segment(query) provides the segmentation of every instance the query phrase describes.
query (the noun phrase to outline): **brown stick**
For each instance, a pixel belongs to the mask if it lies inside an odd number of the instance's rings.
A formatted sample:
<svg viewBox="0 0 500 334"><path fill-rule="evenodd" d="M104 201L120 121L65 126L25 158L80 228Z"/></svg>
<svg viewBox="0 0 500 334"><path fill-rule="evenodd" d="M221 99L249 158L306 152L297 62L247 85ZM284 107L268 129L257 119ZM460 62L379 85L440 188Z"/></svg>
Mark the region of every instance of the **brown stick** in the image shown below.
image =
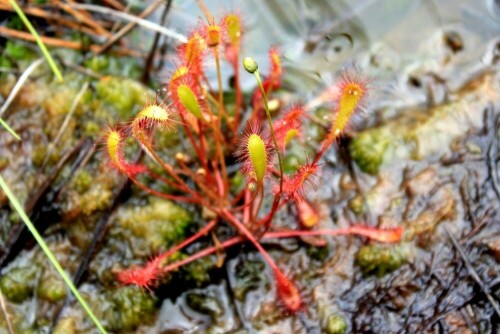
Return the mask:
<svg viewBox="0 0 500 334"><path fill-rule="evenodd" d="M116 0L103 0L103 2L116 9L121 11L125 10L126 6L123 5L123 4Z"/></svg>
<svg viewBox="0 0 500 334"><path fill-rule="evenodd" d="M130 22L122 28L115 34L107 40L105 44L95 51L96 55L98 55L106 51L110 47L127 34L136 26L137 22ZM162 4L162 1L157 0L149 6L141 13L137 16L142 19L146 17L152 13L158 7Z"/></svg>
<svg viewBox="0 0 500 334"><path fill-rule="evenodd" d="M72 20L67 19L59 15L45 11L43 9L35 7L24 7L23 10L26 15L35 17L39 17L44 19L48 21L53 21L59 24L67 27L73 29L78 30L90 35L97 35L95 31ZM4 3L0 1L0 10L9 11L14 12L14 10L11 6Z"/></svg>
<svg viewBox="0 0 500 334"><path fill-rule="evenodd" d="M91 16L87 12L83 12L76 10L69 5L65 3L61 2L57 2L57 6L71 15L77 20L84 24L89 26L94 29L96 33L107 37L111 37L111 33L105 29L103 27L93 20ZM71 0L68 2L72 3Z"/></svg>
<svg viewBox="0 0 500 334"><path fill-rule="evenodd" d="M100 46L92 44L87 47L80 42L64 40L55 38L40 36L43 43L49 46L66 48L70 49L79 50L83 50L87 49L95 53L100 49ZM33 42L35 41L34 37L29 33L16 30L0 26L0 35L6 37L11 37ZM117 55L123 56L127 56L140 58L144 58L146 56L144 54L138 51L123 48L119 48L115 51Z"/></svg>

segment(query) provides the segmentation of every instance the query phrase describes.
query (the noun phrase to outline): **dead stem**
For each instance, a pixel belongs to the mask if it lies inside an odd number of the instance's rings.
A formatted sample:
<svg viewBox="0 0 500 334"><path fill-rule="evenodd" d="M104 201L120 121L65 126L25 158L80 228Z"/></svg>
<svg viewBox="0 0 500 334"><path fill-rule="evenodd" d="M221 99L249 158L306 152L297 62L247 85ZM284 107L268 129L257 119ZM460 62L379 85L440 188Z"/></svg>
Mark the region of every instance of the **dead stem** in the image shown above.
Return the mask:
<svg viewBox="0 0 500 334"><path fill-rule="evenodd" d="M479 276L472 265L470 261L467 257L464 251L457 241L455 237L450 232L446 225L443 225L444 228L453 245L456 249L464 262L467 269L470 275L479 286L489 301L498 317L500 317L500 310L499 306L496 301L492 296L488 287L484 283Z"/></svg>
<svg viewBox="0 0 500 334"><path fill-rule="evenodd" d="M123 27L110 38L106 41L104 45L98 48L95 53L98 55L104 52L110 48L114 44L129 33L137 24L137 22L133 21L127 24ZM140 13L137 17L143 19L148 16L156 10L163 2L158 0L149 5L144 11Z"/></svg>
<svg viewBox="0 0 500 334"><path fill-rule="evenodd" d="M0 304L7 324L8 330L10 334L15 334L15 332L14 332L10 318L10 314L9 314L7 309L6 306L3 294L0 289Z"/></svg>
<svg viewBox="0 0 500 334"><path fill-rule="evenodd" d="M89 45L85 45L80 42L59 39L50 37L40 36L43 43L48 46L58 47L77 50L83 51L88 50L95 52L101 47L94 44ZM2 26L0 26L0 35L9 38L15 38L24 40L32 42L36 41L34 37L29 33L20 31ZM121 56L127 56L139 58L145 58L145 56L142 52L125 48L118 48L112 52Z"/></svg>

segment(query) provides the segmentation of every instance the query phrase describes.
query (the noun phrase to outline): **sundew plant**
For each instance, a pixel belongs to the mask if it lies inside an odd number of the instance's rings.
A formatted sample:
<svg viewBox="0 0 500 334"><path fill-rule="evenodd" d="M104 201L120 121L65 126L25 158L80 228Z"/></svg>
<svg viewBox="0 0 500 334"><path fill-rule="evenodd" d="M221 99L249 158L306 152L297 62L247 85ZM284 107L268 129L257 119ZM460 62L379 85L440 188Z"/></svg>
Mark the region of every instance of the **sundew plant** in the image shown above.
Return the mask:
<svg viewBox="0 0 500 334"><path fill-rule="evenodd" d="M104 146L111 166L129 178L134 185L151 195L206 211L206 223L197 232L162 254L152 254L152 258L142 266L125 269L118 273L117 278L123 284L131 284L150 291L161 282L162 276L184 265L211 254L219 254L227 248L240 243L248 243L257 249L271 270L280 302L285 310L292 313L300 311L303 305L300 290L288 276L283 272L261 244L262 239L355 234L381 242L399 242L402 234L401 228L379 229L361 225L354 225L346 229L324 230L317 227L321 217L307 197L311 182L323 167L322 158L328 150L332 149L349 124L354 114L365 107L370 88L369 83L359 68L350 68L342 71L337 82L320 95L316 100L328 102L333 120L316 152L292 173L285 174L283 165L289 142L303 138L304 126L310 119L311 108L298 104L280 108L271 115L267 100L281 88L283 72L280 50L270 46L269 55L270 69L268 74L261 77L257 63L251 58L241 54L244 38L244 29L240 15L230 13L219 19L215 18L205 8L205 19L190 33L186 42L176 48L175 69L165 87L166 94L158 95L153 102L147 105L128 123L108 128L104 136ZM226 239L215 237L214 244L174 263L170 258L173 254L213 231L220 222L233 226L234 236ZM190 144L190 149L165 158L161 151L168 149L157 143L158 131L175 131ZM273 229L273 222L278 212L292 205L297 213L299 229ZM223 91L221 67L223 61L231 65L234 78L234 101L227 102ZM132 137L145 153L144 159L152 159L158 168L149 168L147 164L126 157L125 149ZM254 75L256 84L256 90L245 96L240 84L242 75ZM245 177L244 185L238 188L231 185L236 169ZM214 68L217 74L217 87L208 79L205 71Z"/></svg>

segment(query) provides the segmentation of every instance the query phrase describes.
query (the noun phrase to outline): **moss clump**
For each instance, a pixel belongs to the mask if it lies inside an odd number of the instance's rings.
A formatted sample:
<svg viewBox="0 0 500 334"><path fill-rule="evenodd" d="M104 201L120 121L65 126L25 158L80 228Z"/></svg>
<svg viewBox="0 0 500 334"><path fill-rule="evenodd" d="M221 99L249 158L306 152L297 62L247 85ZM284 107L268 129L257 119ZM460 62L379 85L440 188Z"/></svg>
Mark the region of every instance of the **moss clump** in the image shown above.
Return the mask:
<svg viewBox="0 0 500 334"><path fill-rule="evenodd" d="M86 192L80 196L79 200L81 213L87 216L97 211L101 211L110 207L112 203L112 192L109 188L108 190L105 185L97 184Z"/></svg>
<svg viewBox="0 0 500 334"><path fill-rule="evenodd" d="M0 171L7 167L9 163L9 159L5 157L0 157Z"/></svg>
<svg viewBox="0 0 500 334"><path fill-rule="evenodd" d="M76 322L75 318L71 317L66 317L68 318L63 318L58 321L56 326L55 326L53 334L76 334Z"/></svg>
<svg viewBox="0 0 500 334"><path fill-rule="evenodd" d="M325 333L330 334L343 334L346 332L347 328L347 324L345 320L342 316L336 315L330 315L327 320L326 323L325 329Z"/></svg>
<svg viewBox="0 0 500 334"><path fill-rule="evenodd" d="M93 57L88 59L84 61L84 66L92 70L101 74L108 75L115 75L139 80L142 73L142 66L138 59L133 58L121 57L115 57L107 55L99 55L101 56Z"/></svg>
<svg viewBox="0 0 500 334"><path fill-rule="evenodd" d="M40 280L40 283L37 289L37 294L39 298L52 302L56 302L65 299L67 295L67 288L63 280L59 276L53 273L48 275Z"/></svg>
<svg viewBox="0 0 500 334"><path fill-rule="evenodd" d="M119 223L121 227L131 232L133 236L137 238L137 245L136 250L147 251L148 254L158 251L161 247L169 247L183 239L185 236L185 232L192 220L187 211L174 203L169 201L158 199L152 199L148 205L123 209L119 214Z"/></svg>
<svg viewBox="0 0 500 334"><path fill-rule="evenodd" d="M211 257L207 257L198 260L187 265L182 268L182 276L184 280L194 282L197 286L201 286L202 284L210 281L209 271L214 268L214 262Z"/></svg>
<svg viewBox="0 0 500 334"><path fill-rule="evenodd" d="M7 41L5 48L4 55L14 60L19 61L30 61L34 60L37 56L35 51L24 44L12 41ZM24 26L24 25L21 21L21 25Z"/></svg>
<svg viewBox="0 0 500 334"><path fill-rule="evenodd" d="M116 77L107 76L103 78L97 83L96 88L98 97L108 104L114 107L121 119L126 119L132 116L138 107L144 105L146 101L145 98L147 95L147 89L137 82L132 80Z"/></svg>
<svg viewBox="0 0 500 334"><path fill-rule="evenodd" d="M84 170L80 170L77 174L72 181L72 186L74 190L81 194L88 190L89 190L93 180L92 176L89 172Z"/></svg>
<svg viewBox="0 0 500 334"><path fill-rule="evenodd" d="M403 264L409 261L411 254L411 250L409 244L393 245L381 245L376 244L372 245L363 246L356 255L356 264L361 267L364 274L375 274L378 276L382 276L389 272L396 270Z"/></svg>
<svg viewBox="0 0 500 334"><path fill-rule="evenodd" d="M31 268L24 267L20 267L12 270L7 273L0 278L0 288L2 292L6 297L9 300L16 303L19 303L25 300L31 296L33 292L35 284L35 271Z"/></svg>
<svg viewBox="0 0 500 334"><path fill-rule="evenodd" d="M107 292L101 296L100 300L96 300L91 304L98 318L102 320L104 325L108 330L116 332L131 331L135 329L140 325L144 324L150 320L154 310L155 301L150 294L145 293L136 287L123 287Z"/></svg>
<svg viewBox="0 0 500 334"><path fill-rule="evenodd" d="M362 196L361 195L357 195L355 196L349 200L348 204L349 208L353 213L357 215L362 214L365 212L364 200Z"/></svg>
<svg viewBox="0 0 500 334"><path fill-rule="evenodd" d="M350 153L353 159L362 171L371 174L377 174L381 165L384 161L384 157L391 142L391 133L386 129L372 129L361 133L355 138L354 138L349 147Z"/></svg>

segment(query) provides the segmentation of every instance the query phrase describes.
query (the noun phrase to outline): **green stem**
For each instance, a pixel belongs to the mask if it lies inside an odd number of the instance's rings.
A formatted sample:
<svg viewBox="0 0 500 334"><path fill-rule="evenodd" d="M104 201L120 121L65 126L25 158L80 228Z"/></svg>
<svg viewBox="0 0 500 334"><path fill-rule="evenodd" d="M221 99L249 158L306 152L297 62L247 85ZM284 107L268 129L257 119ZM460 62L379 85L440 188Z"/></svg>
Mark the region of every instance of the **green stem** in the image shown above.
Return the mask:
<svg viewBox="0 0 500 334"><path fill-rule="evenodd" d="M0 119L0 125L1 125L13 136L18 140L21 140L20 136L1 118Z"/></svg>
<svg viewBox="0 0 500 334"><path fill-rule="evenodd" d="M106 333L106 331L80 294L70 278L66 273L57 260L54 255L45 242L32 223L19 202L1 176L0 177L0 187L5 193L15 209L36 240L40 247L54 267L76 298L80 304L87 313L101 333Z"/></svg>
<svg viewBox="0 0 500 334"><path fill-rule="evenodd" d="M220 105L222 109L224 105L223 102L223 94L222 79L220 63L219 54L218 50L214 50L215 59L216 65L217 77L219 92L219 97L218 95L219 101L219 105ZM220 114L219 117L221 116Z"/></svg>
<svg viewBox="0 0 500 334"><path fill-rule="evenodd" d="M33 36L38 46L42 52L48 63L51 69L59 81L62 82L63 78L52 57L45 46L39 35L34 28L22 10L18 5L15 0L9 0L9 2L16 12L27 28Z"/></svg>
<svg viewBox="0 0 500 334"><path fill-rule="evenodd" d="M275 149L277 153L278 157L280 172L280 194L282 193L283 183L283 166L281 153L279 148L274 130L268 104L267 96L260 77L258 69L256 69L253 73L259 86L261 92L263 97L264 102L264 106L266 113L269 126Z"/></svg>

